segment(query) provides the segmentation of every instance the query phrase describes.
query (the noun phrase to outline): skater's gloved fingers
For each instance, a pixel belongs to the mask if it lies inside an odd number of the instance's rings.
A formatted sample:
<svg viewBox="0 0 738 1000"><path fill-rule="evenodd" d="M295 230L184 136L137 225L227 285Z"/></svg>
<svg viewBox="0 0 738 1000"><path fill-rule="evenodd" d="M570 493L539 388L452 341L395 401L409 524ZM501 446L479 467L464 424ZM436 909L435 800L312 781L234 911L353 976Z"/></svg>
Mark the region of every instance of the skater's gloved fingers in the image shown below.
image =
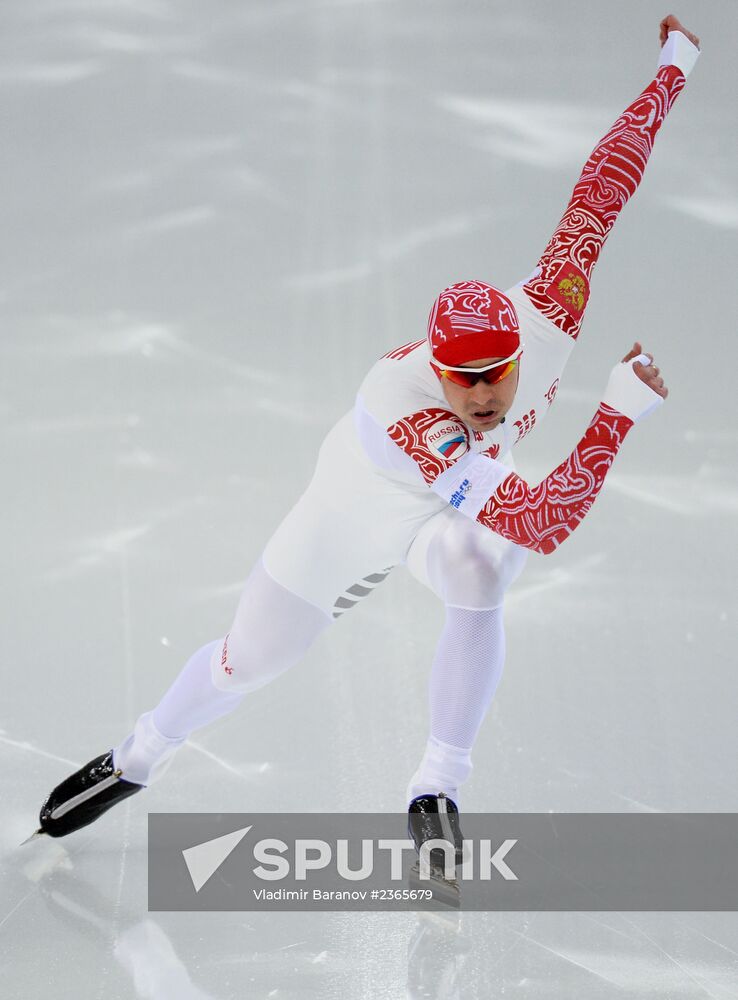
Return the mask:
<svg viewBox="0 0 738 1000"><path fill-rule="evenodd" d="M660 385L649 382L644 383L655 393L660 396L662 400L667 398L669 390L666 386L662 384Z"/></svg>
<svg viewBox="0 0 738 1000"><path fill-rule="evenodd" d="M637 362L633 364L633 372L643 381L650 382L657 377L657 374L654 367L650 365L645 365Z"/></svg>
<svg viewBox="0 0 738 1000"><path fill-rule="evenodd" d="M675 15L671 14L663 18L660 24L659 40L662 47L668 39L668 34L672 31L678 31L685 35L693 45L699 49L700 45L700 38L684 27Z"/></svg>
<svg viewBox="0 0 738 1000"><path fill-rule="evenodd" d="M647 364L636 359L632 360L632 367L635 374L642 382L664 399L668 394L668 390L664 383L663 377L660 377L660 369L652 363L653 359L651 355L644 354L638 357L646 359L649 363Z"/></svg>
<svg viewBox="0 0 738 1000"><path fill-rule="evenodd" d="M644 417L660 406L669 393L652 364L653 359L651 355L641 353L634 357L626 356L626 360L615 365L611 373L602 401L635 422Z"/></svg>
<svg viewBox="0 0 738 1000"><path fill-rule="evenodd" d="M700 55L700 39L686 28L672 15L662 21L660 35L661 49L658 64L659 68L671 65L681 71L685 78L689 76Z"/></svg>

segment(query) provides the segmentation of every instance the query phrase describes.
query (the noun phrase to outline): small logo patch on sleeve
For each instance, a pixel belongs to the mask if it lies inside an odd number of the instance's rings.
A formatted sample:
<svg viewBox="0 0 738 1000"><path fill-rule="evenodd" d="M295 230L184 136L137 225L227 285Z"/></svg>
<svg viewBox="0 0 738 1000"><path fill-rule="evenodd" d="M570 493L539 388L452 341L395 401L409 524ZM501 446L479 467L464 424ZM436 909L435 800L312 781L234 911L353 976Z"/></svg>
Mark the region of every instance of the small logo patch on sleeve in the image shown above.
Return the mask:
<svg viewBox="0 0 738 1000"><path fill-rule="evenodd" d="M464 424L450 411L435 407L416 412L389 427L387 432L391 440L410 456L417 464L426 482L430 484L469 450L469 436Z"/></svg>
<svg viewBox="0 0 738 1000"><path fill-rule="evenodd" d="M444 419L436 422L427 430L425 440L428 448L431 453L448 462L454 461L467 452L469 446L467 433L465 428L461 423Z"/></svg>
<svg viewBox="0 0 738 1000"><path fill-rule="evenodd" d="M464 479L457 490L452 495L449 501L450 504L457 509L461 508L462 503L466 500L466 496L473 486L469 479Z"/></svg>
<svg viewBox="0 0 738 1000"><path fill-rule="evenodd" d="M579 317L585 308L589 295L589 282L580 268L572 263L565 263L556 274L546 289L548 296L559 304L573 317Z"/></svg>

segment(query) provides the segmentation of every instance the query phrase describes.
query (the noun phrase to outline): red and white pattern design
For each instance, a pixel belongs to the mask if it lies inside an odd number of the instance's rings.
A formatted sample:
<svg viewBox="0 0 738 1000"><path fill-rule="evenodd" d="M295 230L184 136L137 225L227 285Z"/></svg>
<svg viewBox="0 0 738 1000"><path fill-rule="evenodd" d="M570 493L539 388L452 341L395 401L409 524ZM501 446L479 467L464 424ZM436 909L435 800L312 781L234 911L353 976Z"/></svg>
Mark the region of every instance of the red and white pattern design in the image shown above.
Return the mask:
<svg viewBox="0 0 738 1000"><path fill-rule="evenodd" d="M450 365L462 364L467 361L487 357L507 357L515 351L519 344L519 323L514 305L503 292L483 282L471 280L454 284L445 289L434 302L428 320L428 340L432 355L443 363Z"/></svg>
<svg viewBox="0 0 738 1000"><path fill-rule="evenodd" d="M221 657L221 665L225 673L229 675L233 675L233 668L228 663L228 646L229 632L225 637Z"/></svg>
<svg viewBox="0 0 738 1000"><path fill-rule="evenodd" d="M424 343L425 343L425 340L418 340L420 341L411 342L396 348L392 350L383 356L382 359L401 360Z"/></svg>
<svg viewBox="0 0 738 1000"><path fill-rule="evenodd" d="M453 465L469 448L468 432L465 426L453 412L440 408L431 408L415 413L391 426L387 432L392 440L416 462L427 484L432 484L440 474ZM445 454L439 449L439 442L445 449Z"/></svg>
<svg viewBox="0 0 738 1000"><path fill-rule="evenodd" d="M653 81L619 118L595 148L585 165L565 213L539 261L540 274L523 285L530 299L545 316L575 340L578 336L589 292L589 279L607 237L619 213L638 187L659 129L686 81L681 69L671 65L661 67Z"/></svg>
<svg viewBox="0 0 738 1000"><path fill-rule="evenodd" d="M557 377L546 392L545 397L548 401L550 407L556 395L557 390L559 385L559 380Z"/></svg>
<svg viewBox="0 0 738 1000"><path fill-rule="evenodd" d="M513 472L506 478L477 516L478 521L515 543L545 554L552 552L577 526L592 506L625 435L633 424L631 420L602 403L583 437L571 455L537 486L531 486Z"/></svg>
<svg viewBox="0 0 738 1000"><path fill-rule="evenodd" d="M535 409L532 409L523 415L520 420L513 422L517 432L516 443L520 441L524 437L532 430L536 422L536 416Z"/></svg>

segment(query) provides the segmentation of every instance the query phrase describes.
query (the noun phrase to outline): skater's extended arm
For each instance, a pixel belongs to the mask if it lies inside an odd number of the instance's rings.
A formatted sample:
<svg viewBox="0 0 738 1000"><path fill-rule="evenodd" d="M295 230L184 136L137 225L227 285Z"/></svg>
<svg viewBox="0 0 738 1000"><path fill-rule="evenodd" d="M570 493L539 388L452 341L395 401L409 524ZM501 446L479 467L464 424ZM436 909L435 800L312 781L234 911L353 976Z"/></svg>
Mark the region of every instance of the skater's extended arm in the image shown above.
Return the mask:
<svg viewBox="0 0 738 1000"><path fill-rule="evenodd" d="M532 486L502 463L485 455L456 449L463 456L454 462L444 457L433 437L433 429L440 426L444 444L453 438L444 429L437 411L429 412L423 426L418 420L418 413L388 429L390 438L415 460L430 488L462 513L519 545L544 554L552 552L576 528L593 504L623 440L633 423L660 405L668 392L651 358L640 353L640 343L613 369L603 399L585 433L569 457L538 485Z"/></svg>
<svg viewBox="0 0 738 1000"><path fill-rule="evenodd" d="M537 486L531 486L515 473L509 473L478 514L476 520L515 543L543 554L550 554L572 533L593 505L622 442L634 422L602 401L583 436L570 456Z"/></svg>
<svg viewBox="0 0 738 1000"><path fill-rule="evenodd" d="M589 294L590 277L606 239L619 213L638 187L660 126L685 84L685 80L699 54L698 39L684 28L671 14L661 22L661 41L663 46L656 75L646 88L622 114L595 147L583 169L564 214L541 256L536 270L523 286L534 305L557 326L574 339L578 337Z"/></svg>

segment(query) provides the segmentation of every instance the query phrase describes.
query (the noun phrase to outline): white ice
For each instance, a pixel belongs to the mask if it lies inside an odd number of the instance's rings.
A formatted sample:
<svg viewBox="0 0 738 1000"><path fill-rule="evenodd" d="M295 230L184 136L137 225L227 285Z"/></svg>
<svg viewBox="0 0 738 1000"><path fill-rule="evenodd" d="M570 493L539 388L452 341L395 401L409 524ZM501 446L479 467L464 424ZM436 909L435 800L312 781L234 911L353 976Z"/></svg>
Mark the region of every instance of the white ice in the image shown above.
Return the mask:
<svg viewBox="0 0 738 1000"><path fill-rule="evenodd" d="M7 0L3 5L3 265L0 274L0 461L3 472L0 748L0 992L4 1000L323 998L631 997L665 1000L738 997L738 919L735 913L464 913L458 921L409 913L147 913L147 811L397 811L427 736L426 681L441 614L435 599L399 570L322 638L301 665L249 698L238 713L197 734L158 785L64 842L16 845L33 830L43 796L75 766L115 745L166 687L194 648L228 628L240 586L270 533L303 489L324 432L348 409L365 370L390 347L423 337L429 305L442 286L468 276L507 286L529 273L564 207L584 155L651 76L663 6L647 0L605 4L428 0L253 0L215 4L161 0ZM592 514L558 554L533 558L508 599L506 672L476 747L465 807L471 811L735 811L736 587L735 272L736 268L735 0L681 0L676 13L703 38L704 55L665 125L640 190L618 222L595 276L587 322L549 419L518 451L519 470L536 481L567 454L592 414L612 364L638 339L657 356L672 393L663 410L632 433Z"/></svg>

